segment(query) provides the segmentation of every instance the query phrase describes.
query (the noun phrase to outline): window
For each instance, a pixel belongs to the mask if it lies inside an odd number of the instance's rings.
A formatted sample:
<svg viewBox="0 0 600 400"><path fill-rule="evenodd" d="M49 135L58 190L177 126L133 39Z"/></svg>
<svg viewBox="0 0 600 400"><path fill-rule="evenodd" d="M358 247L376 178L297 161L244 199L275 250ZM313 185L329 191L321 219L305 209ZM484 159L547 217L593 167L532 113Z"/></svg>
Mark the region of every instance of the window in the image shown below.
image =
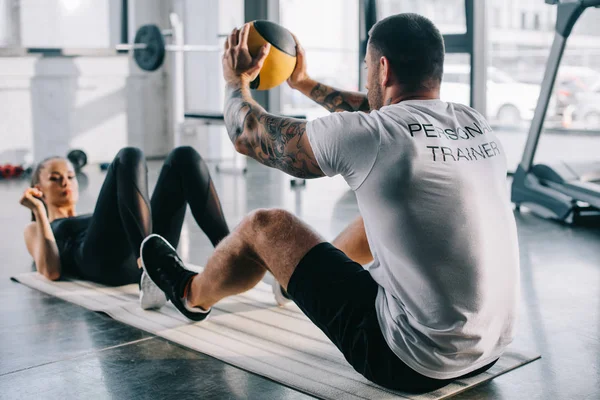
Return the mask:
<svg viewBox="0 0 600 400"><path fill-rule="evenodd" d="M540 30L541 26L540 21L540 16L537 12L535 15L534 13L534 18L533 29L536 30Z"/></svg>
<svg viewBox="0 0 600 400"><path fill-rule="evenodd" d="M432 20L440 30L441 34L459 34L466 33L466 23L465 0L379 0L377 4L378 15L378 19L382 19L393 14L410 12L420 14Z"/></svg>
<svg viewBox="0 0 600 400"><path fill-rule="evenodd" d="M501 84L516 83L515 79L506 73L496 68L490 67L492 68L488 68L488 80L494 83Z"/></svg>
<svg viewBox="0 0 600 400"><path fill-rule="evenodd" d="M81 48L108 47L117 43L120 38L121 9L122 5L120 1L102 0L20 0L20 16L21 38L22 45L26 47L68 47Z"/></svg>
<svg viewBox="0 0 600 400"><path fill-rule="evenodd" d="M540 86L553 37L553 31L532 31L527 23L528 14L522 10L520 2L508 2L504 0L488 0L488 13L503 13L508 21L514 21L513 25L496 27L490 26L488 31L489 61L487 89L487 117L503 145L507 154L509 170L515 170L521 158L530 123L533 117L540 91ZM535 14L555 12L555 7L540 2L530 2L528 12ZM494 17L488 14L490 20Z"/></svg>
<svg viewBox="0 0 600 400"><path fill-rule="evenodd" d="M308 71L311 77L318 81L341 89L358 91L359 54L358 43L358 0L280 0L280 20L282 24L296 35L306 52ZM281 87L281 112L287 114L297 114L306 115L309 119L328 114L326 110L299 92L290 89L288 85L284 83Z"/></svg>
<svg viewBox="0 0 600 400"><path fill-rule="evenodd" d="M444 69L444 73L440 90L440 96L442 100L457 103L468 105L470 104L470 92L471 88L470 77L471 73L470 62L470 55L458 53L456 54L446 54Z"/></svg>
<svg viewBox="0 0 600 400"><path fill-rule="evenodd" d="M500 28L502 25L502 12L500 8L496 7L494 8L493 9L493 26L497 28Z"/></svg>
<svg viewBox="0 0 600 400"><path fill-rule="evenodd" d="M600 147L600 32L597 28L597 22L600 18L600 9L588 8L577 22L567 42L561 64L559 68L553 94L534 162L549 164L565 161L570 162L598 161L597 151Z"/></svg>
<svg viewBox="0 0 600 400"><path fill-rule="evenodd" d="M538 30L530 30L526 23L527 14L516 7L512 7L504 0L489 0L488 12L497 12L495 8L501 8L510 19L524 22L521 27L510 29L491 27L488 34L490 67L488 71L487 102L488 119L506 150L509 170L515 170L520 161L541 88L541 82L545 72L547 60L554 35L554 24L556 20L556 7L542 2L531 2L528 6L533 19L533 26ZM575 26L572 34L567 43L541 136L535 162L552 163L561 160L577 159L582 160L593 158L594 149L600 148L600 32L597 28L597 22L600 18L600 9L588 8Z"/></svg>
<svg viewBox="0 0 600 400"><path fill-rule="evenodd" d="M447 83L469 83L469 75L467 71L463 74L451 72L452 73L445 73L444 76L444 82Z"/></svg>

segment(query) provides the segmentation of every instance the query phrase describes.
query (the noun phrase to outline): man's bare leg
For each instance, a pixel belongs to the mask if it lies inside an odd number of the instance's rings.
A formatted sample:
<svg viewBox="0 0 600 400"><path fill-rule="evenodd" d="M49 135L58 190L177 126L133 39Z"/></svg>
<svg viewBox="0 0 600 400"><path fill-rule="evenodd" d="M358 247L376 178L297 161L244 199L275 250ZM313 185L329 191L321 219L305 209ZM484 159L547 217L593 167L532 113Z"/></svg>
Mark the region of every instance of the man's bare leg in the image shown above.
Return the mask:
<svg viewBox="0 0 600 400"><path fill-rule="evenodd" d="M283 288L287 289L288 283L297 265L312 248L325 240L297 217L284 210L274 209L270 210L257 210L248 215L233 232L218 245L202 273L193 278L187 293L187 301L190 306L199 307L206 310L223 298L244 292L252 288L262 279L266 272L270 271Z"/></svg>
<svg viewBox="0 0 600 400"><path fill-rule="evenodd" d="M337 248L344 252L350 259L362 265L370 263L373 259L367 239L363 218L360 216L355 220L338 235L332 244Z"/></svg>

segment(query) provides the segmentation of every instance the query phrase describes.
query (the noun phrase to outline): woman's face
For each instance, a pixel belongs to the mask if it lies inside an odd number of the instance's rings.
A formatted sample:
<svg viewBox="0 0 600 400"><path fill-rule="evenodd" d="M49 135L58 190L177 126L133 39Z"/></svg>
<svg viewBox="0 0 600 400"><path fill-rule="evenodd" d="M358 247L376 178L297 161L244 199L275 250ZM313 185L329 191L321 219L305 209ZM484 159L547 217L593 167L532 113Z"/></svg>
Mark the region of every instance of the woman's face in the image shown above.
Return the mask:
<svg viewBox="0 0 600 400"><path fill-rule="evenodd" d="M79 196L78 187L78 183L73 166L68 160L60 158L55 158L47 161L40 171L39 182L36 186L43 194L43 198L48 206L62 207L76 205Z"/></svg>

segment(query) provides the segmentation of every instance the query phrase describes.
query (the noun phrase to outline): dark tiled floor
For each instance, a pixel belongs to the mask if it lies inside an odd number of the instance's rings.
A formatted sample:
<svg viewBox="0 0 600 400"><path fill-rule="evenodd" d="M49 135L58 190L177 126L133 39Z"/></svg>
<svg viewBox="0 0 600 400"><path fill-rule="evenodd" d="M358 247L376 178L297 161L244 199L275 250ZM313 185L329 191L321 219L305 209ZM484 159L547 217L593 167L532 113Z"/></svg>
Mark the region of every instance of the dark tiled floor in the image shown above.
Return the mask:
<svg viewBox="0 0 600 400"><path fill-rule="evenodd" d="M28 218L27 211L16 202L26 183L21 181L0 181L0 261L0 398L107 398L132 399L145 398L284 399L307 398L304 394L121 324L101 314L97 314L29 289L9 280L11 275L30 270L31 264L22 240L22 229ZM518 214L522 267L522 295L519 326L515 346L542 354L542 359L497 378L491 382L457 396L462 399L600 399L600 230L567 227L526 214ZM357 213L355 198L340 179L310 181L305 190L291 191L288 178L278 172L250 163L247 177L214 174L214 179L230 224L235 226L249 210L261 207L282 207L296 213L328 238L333 238ZM202 265L211 253L211 245L191 219L187 217L179 249L185 260ZM81 194L80 213L91 210L103 178L96 166L87 166L88 186ZM152 162L150 166L150 183L155 181L160 163Z"/></svg>
<svg viewBox="0 0 600 400"><path fill-rule="evenodd" d="M95 349L103 349L120 345L127 342L133 342L153 337L139 330L117 322L101 314L90 312L85 309L15 283L12 288L7 288L3 290L1 314L3 323L0 332L1 343L0 350L0 375L36 367L59 360L81 356Z"/></svg>
<svg viewBox="0 0 600 400"><path fill-rule="evenodd" d="M80 357L63 360L15 373L0 376L0 387L4 388L2 395L8 398L33 398L64 399L68 398L157 399L175 398L182 399L196 398L209 399L247 399L249 393L258 394L256 398L269 399L298 399L307 397L299 393L272 383L264 379L215 360L202 354L191 351L160 338L147 338L128 343L126 337L122 346L101 349Z"/></svg>

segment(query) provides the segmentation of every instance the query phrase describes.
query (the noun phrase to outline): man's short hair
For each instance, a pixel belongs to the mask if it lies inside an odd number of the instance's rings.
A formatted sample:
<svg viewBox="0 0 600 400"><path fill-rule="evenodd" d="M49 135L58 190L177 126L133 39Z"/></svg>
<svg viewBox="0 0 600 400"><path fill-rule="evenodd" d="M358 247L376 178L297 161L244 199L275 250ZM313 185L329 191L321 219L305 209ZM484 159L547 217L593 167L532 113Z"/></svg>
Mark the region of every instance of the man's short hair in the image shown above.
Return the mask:
<svg viewBox="0 0 600 400"><path fill-rule="evenodd" d="M399 83L405 85L408 90L416 90L422 88L430 88L439 84L442 80L445 51L443 37L435 25L428 19L420 15L411 13L404 13L390 16L376 23L369 32L369 44L371 48L372 55L378 58L384 55L389 61L391 69Z"/></svg>

